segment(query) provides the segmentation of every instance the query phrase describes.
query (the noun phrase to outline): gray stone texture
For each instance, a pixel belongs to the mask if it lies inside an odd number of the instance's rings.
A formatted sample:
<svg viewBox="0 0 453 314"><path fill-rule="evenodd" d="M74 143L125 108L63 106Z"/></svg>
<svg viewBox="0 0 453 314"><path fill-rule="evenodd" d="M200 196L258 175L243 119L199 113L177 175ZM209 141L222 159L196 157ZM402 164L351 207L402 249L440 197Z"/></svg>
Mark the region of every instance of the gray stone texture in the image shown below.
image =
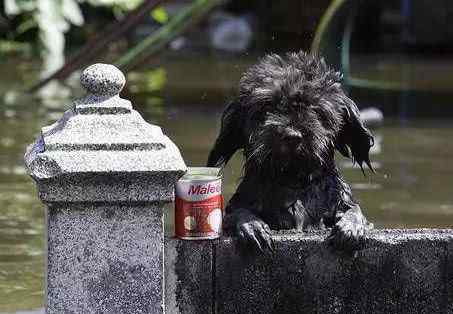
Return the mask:
<svg viewBox="0 0 453 314"><path fill-rule="evenodd" d="M111 95L111 96L119 94L125 84L125 77L123 73L117 69L114 65L97 63L99 64L94 64L86 68L82 73L80 80L82 85L88 92L92 94L103 95Z"/></svg>
<svg viewBox="0 0 453 314"><path fill-rule="evenodd" d="M211 282L214 296L213 309L202 313L230 314L267 313L453 313L452 301L453 297L453 230L426 229L414 230L394 230L375 230L368 235L362 250L352 253L339 252L334 250L324 242L328 234L323 232L306 234L286 232L280 232L273 235L277 251L271 256L257 254L240 247L234 238L224 238L212 242L212 252L205 246L205 256L212 256L213 273ZM176 281L180 284L180 290L193 291L193 285L182 275L177 275ZM197 269L192 260L186 264L192 279L197 277ZM184 251L200 253L197 247L190 248L193 242L183 242ZM192 296L186 295L182 298L176 294L177 299L186 302ZM177 313L200 313L189 309ZM199 300L198 295L194 294L192 302ZM205 272L200 272L200 277L207 278ZM183 254L183 260L188 261L187 256Z"/></svg>
<svg viewBox="0 0 453 314"><path fill-rule="evenodd" d="M171 314L194 313L211 313L214 307L213 298L213 256L215 241L184 241L173 238L165 238L165 295L166 313Z"/></svg>
<svg viewBox="0 0 453 314"><path fill-rule="evenodd" d="M116 205L94 206L84 204L58 205L49 205L48 221L47 313L162 313L161 305L163 296L162 252L163 238L161 205Z"/></svg>
<svg viewBox="0 0 453 314"><path fill-rule="evenodd" d="M446 282L447 304L447 309L446 313L453 314L453 242L449 242L446 246L447 253L446 256L446 279L445 277Z"/></svg>
<svg viewBox="0 0 453 314"><path fill-rule="evenodd" d="M174 184L185 171L186 167L178 149L162 132L159 127L146 123L129 101L122 99L118 95L125 83L124 75L113 65L94 64L83 71L80 82L88 92L86 96L74 102L62 118L50 126L44 127L35 143L29 146L25 155L25 161L28 171L37 184L40 198L48 205L48 232L47 313L163 313L163 206L174 199L173 191Z"/></svg>

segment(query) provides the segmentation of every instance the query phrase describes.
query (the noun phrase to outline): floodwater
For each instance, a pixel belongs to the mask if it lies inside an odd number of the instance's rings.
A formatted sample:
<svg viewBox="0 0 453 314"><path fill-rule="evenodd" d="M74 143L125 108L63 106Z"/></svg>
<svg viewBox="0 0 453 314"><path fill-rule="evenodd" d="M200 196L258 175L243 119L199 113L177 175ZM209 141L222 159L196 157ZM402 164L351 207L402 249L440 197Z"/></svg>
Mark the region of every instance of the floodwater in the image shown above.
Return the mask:
<svg viewBox="0 0 453 314"><path fill-rule="evenodd" d="M47 125L59 118L64 110L69 108L69 100L42 100L22 95L18 91L31 80L36 78L36 64L23 62L3 64L0 60L0 68L10 74L1 76L0 97L0 313L5 313L37 309L43 306L45 247L45 213L43 205L39 202L33 182L27 175L23 166L23 155L26 145L32 142L42 126ZM453 167L453 119L443 119L429 120L415 119L400 121L396 118L388 119L382 127L374 130L379 146L372 158L377 169L377 174L369 174L365 177L344 158L339 157L338 161L370 221L378 227L450 227L453 220L453 202L452 187ZM233 89L241 72L248 60L205 61L207 66L202 69L187 62L168 62L165 68L130 75L127 96L147 121L160 125L179 147L187 165L203 165L216 135L223 103ZM227 199L233 192L241 174L241 156L237 154L225 171L224 192Z"/></svg>

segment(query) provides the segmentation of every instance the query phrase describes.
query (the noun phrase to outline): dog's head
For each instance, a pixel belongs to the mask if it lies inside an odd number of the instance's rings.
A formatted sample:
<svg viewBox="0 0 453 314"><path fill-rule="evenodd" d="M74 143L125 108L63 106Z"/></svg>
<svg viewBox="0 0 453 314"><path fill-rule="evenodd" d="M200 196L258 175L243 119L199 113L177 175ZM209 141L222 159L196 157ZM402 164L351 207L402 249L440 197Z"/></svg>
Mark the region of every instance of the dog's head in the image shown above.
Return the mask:
<svg viewBox="0 0 453 314"><path fill-rule="evenodd" d="M309 175L321 168L332 166L335 148L343 155L351 158L361 166L365 163L372 169L368 153L373 143L373 137L360 120L359 111L353 101L346 96L341 86L341 75L328 67L322 59L301 52L288 54L283 58L277 55L270 55L246 72L240 82L240 90L239 101L247 106L248 125L246 127L249 140L244 150L246 159L245 172L252 172L265 178L279 178L283 177L294 178Z"/></svg>

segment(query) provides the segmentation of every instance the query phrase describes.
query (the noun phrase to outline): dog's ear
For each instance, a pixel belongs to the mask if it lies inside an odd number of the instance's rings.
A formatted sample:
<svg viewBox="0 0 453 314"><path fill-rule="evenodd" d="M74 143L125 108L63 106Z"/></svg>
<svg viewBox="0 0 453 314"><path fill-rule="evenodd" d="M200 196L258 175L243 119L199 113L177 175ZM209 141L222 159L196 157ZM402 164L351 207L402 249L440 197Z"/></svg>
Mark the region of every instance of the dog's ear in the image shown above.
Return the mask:
<svg viewBox="0 0 453 314"><path fill-rule="evenodd" d="M222 115L220 132L214 146L209 155L207 163L207 167L222 167L226 164L236 151L244 147L244 141L242 129L244 116L241 111L242 107L238 101L232 101L227 106Z"/></svg>
<svg viewBox="0 0 453 314"><path fill-rule="evenodd" d="M343 156L352 158L353 162L357 162L363 171L363 162L367 165L371 171L375 172L371 164L369 154L370 149L374 144L374 139L370 131L364 125L360 118L360 113L356 105L350 100L341 107L343 123L336 140L336 148Z"/></svg>

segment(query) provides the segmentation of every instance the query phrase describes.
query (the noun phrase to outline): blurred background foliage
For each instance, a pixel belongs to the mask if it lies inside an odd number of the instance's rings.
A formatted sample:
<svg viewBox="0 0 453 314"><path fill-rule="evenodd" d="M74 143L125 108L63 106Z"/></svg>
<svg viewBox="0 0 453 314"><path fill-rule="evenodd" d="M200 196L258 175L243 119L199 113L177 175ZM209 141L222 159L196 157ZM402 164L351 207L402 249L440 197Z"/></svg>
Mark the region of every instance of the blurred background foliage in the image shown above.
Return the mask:
<svg viewBox="0 0 453 314"><path fill-rule="evenodd" d="M83 34L79 39L83 41L88 34L82 29L86 21L85 15L89 15L101 7L101 20L121 19L125 13L136 8L143 1L139 0L3 0L3 10L4 16L0 18L0 30L3 34L0 44L0 53L17 52L39 54L45 63L46 71L42 74L45 76L55 71L64 64L64 56L66 44L65 38L73 27ZM164 23L169 19L163 7L158 7L149 13L157 22ZM93 23L95 27L103 24L102 23ZM70 37L78 37L74 33ZM88 28L86 32L94 31Z"/></svg>

